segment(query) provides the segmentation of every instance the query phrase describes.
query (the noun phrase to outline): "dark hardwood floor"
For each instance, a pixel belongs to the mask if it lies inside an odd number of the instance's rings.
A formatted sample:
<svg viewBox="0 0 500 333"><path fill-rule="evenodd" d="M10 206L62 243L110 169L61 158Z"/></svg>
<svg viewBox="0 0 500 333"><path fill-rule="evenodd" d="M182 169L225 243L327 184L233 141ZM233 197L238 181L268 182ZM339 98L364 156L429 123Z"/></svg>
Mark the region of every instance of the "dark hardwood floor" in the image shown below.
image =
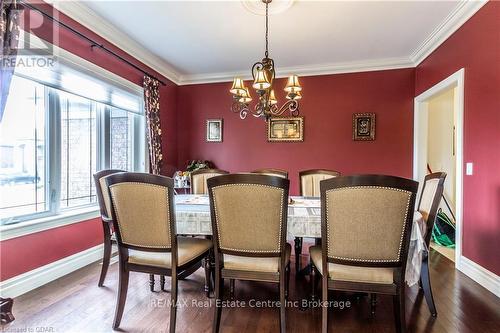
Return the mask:
<svg viewBox="0 0 500 333"><path fill-rule="evenodd" d="M95 263L15 299L13 312L16 320L9 325L2 326L3 332L110 332L115 308L117 284L117 264L111 264L104 288L97 287L100 265ZM495 296L455 269L451 261L432 250L431 257L431 277L438 314L437 318L432 317L422 296L417 287L408 288L406 308L406 319L409 332L500 332L500 300ZM277 301L279 297L277 286L269 284L245 282L236 282L236 300L248 302L246 307L223 309L221 332L279 332L279 317L277 308L257 308L248 304L252 300ZM149 292L148 274L132 273L127 301L121 325L121 331L140 332L167 332L169 317L169 292ZM356 298L353 294L334 293L333 299L344 302L344 309L340 306L329 311L329 332L395 332L391 297L379 296L376 314L373 318L370 313L369 297ZM177 317L177 332L208 332L212 329L213 299L207 299L203 291L204 272L199 270L188 279L179 283L179 307ZM320 332L321 308L302 309L290 306L287 310L287 332ZM308 296L310 285L307 279L296 280L292 274L290 301L299 301Z"/></svg>

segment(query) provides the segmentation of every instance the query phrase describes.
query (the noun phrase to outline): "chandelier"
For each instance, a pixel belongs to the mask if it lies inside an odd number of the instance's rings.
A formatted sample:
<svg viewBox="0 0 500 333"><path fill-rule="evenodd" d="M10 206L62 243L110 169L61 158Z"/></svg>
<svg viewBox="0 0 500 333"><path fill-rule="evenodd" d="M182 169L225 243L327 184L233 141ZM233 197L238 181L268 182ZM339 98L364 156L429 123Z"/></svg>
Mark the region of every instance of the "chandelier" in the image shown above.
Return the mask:
<svg viewBox="0 0 500 333"><path fill-rule="evenodd" d="M269 58L268 47L268 40L269 22L268 8L272 0L260 0L265 4L266 8L265 15L266 19L265 44L265 56L260 62L256 62L252 67L253 86L258 96L258 101L253 109L249 108L252 98L248 89L241 78L235 78L230 91L233 97L231 111L235 113L239 113L241 119L245 119L249 112L256 117L263 117L266 121L273 117L280 116L288 110L291 116L299 116L299 104L298 100L302 98L301 93L302 88L299 83L297 74L290 76L284 90L287 94L285 98L289 99L280 107L278 107L278 100L276 99L273 85L275 77L275 71L274 60Z"/></svg>

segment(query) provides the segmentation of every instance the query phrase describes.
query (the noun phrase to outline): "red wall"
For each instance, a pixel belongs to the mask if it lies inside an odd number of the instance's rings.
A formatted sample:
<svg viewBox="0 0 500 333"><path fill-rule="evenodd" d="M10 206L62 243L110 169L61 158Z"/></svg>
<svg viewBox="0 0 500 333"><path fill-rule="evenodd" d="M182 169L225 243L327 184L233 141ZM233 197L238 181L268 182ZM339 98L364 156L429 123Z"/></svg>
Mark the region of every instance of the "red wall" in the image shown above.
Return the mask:
<svg viewBox="0 0 500 333"><path fill-rule="evenodd" d="M102 228L100 219L94 219L88 221L44 231L0 242L1 259L0 272L0 281L4 280L58 260L102 243Z"/></svg>
<svg viewBox="0 0 500 333"><path fill-rule="evenodd" d="M487 4L416 68L416 96L460 69L465 67L465 96L464 161L474 163L474 176L464 176L464 213L463 236L463 255L500 276L500 156L499 152L500 142L500 2L491 1Z"/></svg>
<svg viewBox="0 0 500 333"><path fill-rule="evenodd" d="M0 242L1 268L0 281L4 280L84 250L102 243L102 227L98 219L87 221L41 232ZM163 172L170 175L177 166L177 152L175 127L176 121L176 92L177 86L129 55L63 14L59 13L59 19L77 29L98 42L103 44L135 64L166 82L167 86L162 86L160 91L161 119L161 125L163 129L163 151L164 159ZM96 49L92 51L89 44L64 28L59 29L55 41L50 29L46 29L52 21L44 21L44 28L37 34L47 40L53 42L60 47L81 57L138 85L142 85L143 74L106 53ZM52 12L51 6L45 4L37 5L46 12Z"/></svg>
<svg viewBox="0 0 500 333"><path fill-rule="evenodd" d="M300 110L305 119L304 143L267 143L266 124L264 120L249 116L242 121L237 114L230 113L231 97L229 93L230 83L222 83L180 86L178 90L178 139L179 167L185 167L185 161L189 159L207 159L212 161L220 168L233 172L249 171L259 168L280 168L288 170L291 181L291 193L298 194L298 172L303 169L316 168L325 168L337 170L344 174L361 173L380 173L411 177L412 173L412 136L414 84L414 69L395 70L323 76L302 77L303 95ZM352 141L352 113L375 112L377 117L376 140L371 142ZM205 121L209 118L224 118L223 143L205 143ZM278 80L275 87L284 87L284 80ZM284 99L284 92L277 96L281 103Z"/></svg>

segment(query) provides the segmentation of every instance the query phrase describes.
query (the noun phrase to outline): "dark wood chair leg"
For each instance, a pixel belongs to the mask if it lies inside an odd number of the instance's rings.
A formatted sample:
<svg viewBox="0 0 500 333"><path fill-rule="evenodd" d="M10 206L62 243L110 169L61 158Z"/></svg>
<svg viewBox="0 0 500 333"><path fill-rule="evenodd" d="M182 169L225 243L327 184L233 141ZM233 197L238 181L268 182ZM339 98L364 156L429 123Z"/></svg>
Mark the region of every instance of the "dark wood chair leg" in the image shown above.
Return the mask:
<svg viewBox="0 0 500 333"><path fill-rule="evenodd" d="M154 286L155 282L154 279L154 275L152 274L150 274L150 281L149 279L150 291L153 292L154 292Z"/></svg>
<svg viewBox="0 0 500 333"><path fill-rule="evenodd" d="M301 258L302 250L303 238L301 237L295 237L294 243L295 255L295 263L296 277L298 277L301 269Z"/></svg>
<svg viewBox="0 0 500 333"><path fill-rule="evenodd" d="M119 327L122 317L126 300L128 288L129 278L129 271L126 270L120 262L119 275L119 284L115 314L113 325L113 329L117 329Z"/></svg>
<svg viewBox="0 0 500 333"><path fill-rule="evenodd" d="M322 329L322 333L327 333L328 329L328 279L327 275L323 275L322 278Z"/></svg>
<svg viewBox="0 0 500 333"><path fill-rule="evenodd" d="M212 278L214 283L214 288L215 290L215 285L216 269L215 258L213 252L212 255L210 262Z"/></svg>
<svg viewBox="0 0 500 333"><path fill-rule="evenodd" d="M230 300L234 300L235 298L235 279L230 279Z"/></svg>
<svg viewBox="0 0 500 333"><path fill-rule="evenodd" d="M371 294L370 295L371 316L375 316L377 301L377 294L373 293Z"/></svg>
<svg viewBox="0 0 500 333"><path fill-rule="evenodd" d="M289 292L290 278L290 273L291 275L290 268L290 263L287 263L285 271L286 271L285 282L285 297L288 301L289 296Z"/></svg>
<svg viewBox="0 0 500 333"><path fill-rule="evenodd" d="M310 276L311 284L311 300L314 301L316 300L316 274L318 273L315 266L311 260L310 264L311 266L311 272Z"/></svg>
<svg viewBox="0 0 500 333"><path fill-rule="evenodd" d="M210 260L210 255L206 255L208 256L204 259L203 267L204 265L205 275L205 285L204 290L205 288L206 297L210 297L211 287L211 275L210 271L211 267Z"/></svg>
<svg viewBox="0 0 500 333"><path fill-rule="evenodd" d="M166 291L165 286L165 276L161 275L160 278L160 285L161 291Z"/></svg>
<svg viewBox="0 0 500 333"><path fill-rule="evenodd" d="M170 310L171 308L170 317L170 327L169 329L170 333L175 333L176 324L177 302L178 284L177 273L176 271L172 271L171 284L171 303Z"/></svg>
<svg viewBox="0 0 500 333"><path fill-rule="evenodd" d="M102 287L107 274L110 262L112 248L111 235L110 228L108 223L103 221L104 243L103 259L102 264L101 271L98 284L99 287Z"/></svg>
<svg viewBox="0 0 500 333"><path fill-rule="evenodd" d="M393 303L395 320L396 330L397 333L406 333L405 306L405 286L398 286L398 295L393 296Z"/></svg>
<svg viewBox="0 0 500 333"><path fill-rule="evenodd" d="M286 331L286 298L285 294L286 286L285 287L286 281L285 272L280 272L280 281L279 285L280 297L280 333L285 333Z"/></svg>
<svg viewBox="0 0 500 333"><path fill-rule="evenodd" d="M422 285L422 289L428 306L432 316L436 317L437 316L437 312L433 297L431 285L430 280L430 275L429 271L428 258L426 257L422 260L421 275L420 281Z"/></svg>
<svg viewBox="0 0 500 333"><path fill-rule="evenodd" d="M220 328L221 314L222 309L220 305L221 305L224 286L224 282L222 278L221 277L221 273L219 269L216 269L215 276L215 303L214 312L213 329L213 333L218 333Z"/></svg>
<svg viewBox="0 0 500 333"><path fill-rule="evenodd" d="M0 320L2 325L7 324L15 320L15 319L12 313L13 302L14 302L12 298L0 298Z"/></svg>

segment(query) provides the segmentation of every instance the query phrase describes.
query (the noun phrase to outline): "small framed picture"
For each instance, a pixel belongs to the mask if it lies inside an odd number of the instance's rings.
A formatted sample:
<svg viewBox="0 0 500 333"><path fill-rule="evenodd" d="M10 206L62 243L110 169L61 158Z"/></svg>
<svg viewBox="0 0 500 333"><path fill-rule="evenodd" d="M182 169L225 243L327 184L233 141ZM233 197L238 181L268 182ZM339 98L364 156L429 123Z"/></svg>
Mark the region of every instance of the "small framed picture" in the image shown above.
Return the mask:
<svg viewBox="0 0 500 333"><path fill-rule="evenodd" d="M222 142L223 138L223 119L208 119L206 122L206 141L209 142Z"/></svg>
<svg viewBox="0 0 500 333"><path fill-rule="evenodd" d="M304 141L304 117L278 117L276 118L270 118L268 121L268 142L299 142Z"/></svg>
<svg viewBox="0 0 500 333"><path fill-rule="evenodd" d="M354 113L353 116L353 141L371 141L375 140L376 117L374 113Z"/></svg>

